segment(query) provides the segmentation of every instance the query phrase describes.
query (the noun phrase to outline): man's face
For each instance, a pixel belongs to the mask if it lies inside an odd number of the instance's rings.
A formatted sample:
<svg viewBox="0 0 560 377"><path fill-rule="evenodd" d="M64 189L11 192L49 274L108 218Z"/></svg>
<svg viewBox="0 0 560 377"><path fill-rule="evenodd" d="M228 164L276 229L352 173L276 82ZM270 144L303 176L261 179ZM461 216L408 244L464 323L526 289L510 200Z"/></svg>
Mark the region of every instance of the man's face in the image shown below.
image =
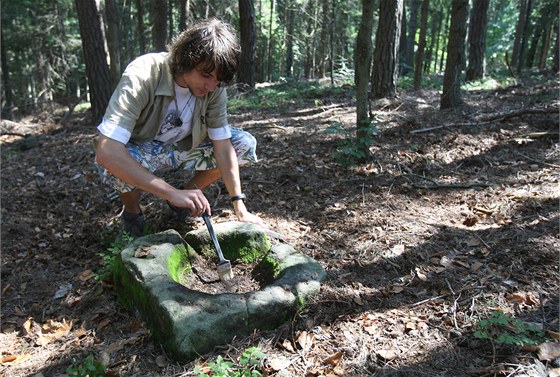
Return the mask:
<svg viewBox="0 0 560 377"><path fill-rule="evenodd" d="M200 97L205 95L213 91L221 82L217 79L217 70L215 70L211 73L207 73L200 68L196 68L181 75L177 76L175 80L177 84L183 87L188 87L193 95Z"/></svg>

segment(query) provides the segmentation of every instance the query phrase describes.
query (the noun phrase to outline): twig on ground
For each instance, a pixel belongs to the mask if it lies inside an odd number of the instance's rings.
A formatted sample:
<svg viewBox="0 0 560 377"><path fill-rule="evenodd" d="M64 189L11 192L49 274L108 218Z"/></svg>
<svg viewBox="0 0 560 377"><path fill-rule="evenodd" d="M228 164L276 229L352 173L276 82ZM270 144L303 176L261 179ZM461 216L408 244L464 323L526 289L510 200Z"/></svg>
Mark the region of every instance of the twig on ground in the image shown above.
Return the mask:
<svg viewBox="0 0 560 377"><path fill-rule="evenodd" d="M443 125L415 130L410 131L411 134L417 134L431 131L441 129L455 127L461 127L466 126L468 127L485 125L499 121L506 120L515 117L531 114L547 114L558 113L560 109L553 107L548 108L532 109L531 108L527 109L519 110L503 114L499 114L487 117L483 120L478 122L470 123L459 123L453 124Z"/></svg>
<svg viewBox="0 0 560 377"><path fill-rule="evenodd" d="M480 187L481 188L487 188L493 186L490 184L476 183L472 183L470 184L437 184L432 186L428 185L421 185L413 184L413 187L417 189L467 189Z"/></svg>
<svg viewBox="0 0 560 377"><path fill-rule="evenodd" d="M542 164L548 166L558 168L560 168L560 165L557 165L548 163L538 160L534 159L519 152L515 152L516 154L521 156L530 161Z"/></svg>

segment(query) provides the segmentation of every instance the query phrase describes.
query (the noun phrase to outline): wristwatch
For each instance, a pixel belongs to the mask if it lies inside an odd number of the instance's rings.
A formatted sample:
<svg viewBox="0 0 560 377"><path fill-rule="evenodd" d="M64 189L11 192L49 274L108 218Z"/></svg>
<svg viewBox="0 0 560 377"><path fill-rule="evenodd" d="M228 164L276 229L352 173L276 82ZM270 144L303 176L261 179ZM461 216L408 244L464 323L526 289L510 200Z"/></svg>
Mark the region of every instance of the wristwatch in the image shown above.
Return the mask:
<svg viewBox="0 0 560 377"><path fill-rule="evenodd" d="M244 201L246 199L246 195L242 193L243 194L232 196L231 198L231 202L236 202L234 201L240 200Z"/></svg>

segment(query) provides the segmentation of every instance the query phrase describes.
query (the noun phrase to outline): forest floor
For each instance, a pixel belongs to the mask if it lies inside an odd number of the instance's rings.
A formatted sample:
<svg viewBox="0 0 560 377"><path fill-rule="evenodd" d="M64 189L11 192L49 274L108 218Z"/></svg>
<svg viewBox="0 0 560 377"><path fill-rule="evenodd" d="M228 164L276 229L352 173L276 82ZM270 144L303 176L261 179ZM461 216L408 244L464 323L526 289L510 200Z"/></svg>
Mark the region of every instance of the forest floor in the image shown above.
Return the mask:
<svg viewBox="0 0 560 377"><path fill-rule="evenodd" d="M87 112L75 112L63 128L51 114L4 125L3 131L33 135L24 139L16 135L2 135L1 217L2 245L1 357L0 374L6 376L64 376L68 367L94 365L88 355L108 365L108 376L193 376L195 365L208 372L219 354L239 367L239 358L248 347L257 346L265 354L258 369L266 376L536 376L559 375L558 342L559 328L559 169L560 165L558 81L554 78L493 89L464 92L465 105L453 110L439 110L439 93L434 90L402 92L397 100L371 103L378 126L371 163L352 168L341 167L332 155L345 134L325 132L333 124L351 132L355 125L355 103L349 90L338 95L283 101L272 110L249 109L231 114L232 124L249 130L258 140L259 163L241 170L248 208L262 217L274 231L284 234L296 249L320 262L328 274L317 297L281 328L238 339L186 365L170 360L138 317L118 305L111 282L96 280L118 225L119 204L110 190L99 184L90 143L95 131ZM153 233L173 227L183 233L186 225L176 225L163 200L147 195L142 202ZM216 222L233 220L226 194L218 183L208 189ZM532 347L511 344L535 340Z"/></svg>

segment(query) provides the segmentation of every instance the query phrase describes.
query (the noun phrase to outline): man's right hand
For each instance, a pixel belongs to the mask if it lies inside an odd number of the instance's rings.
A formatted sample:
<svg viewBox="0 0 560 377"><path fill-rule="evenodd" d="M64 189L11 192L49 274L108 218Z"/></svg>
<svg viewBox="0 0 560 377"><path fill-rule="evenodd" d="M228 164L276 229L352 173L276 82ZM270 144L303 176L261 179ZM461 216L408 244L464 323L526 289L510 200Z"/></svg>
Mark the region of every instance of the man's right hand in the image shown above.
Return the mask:
<svg viewBox="0 0 560 377"><path fill-rule="evenodd" d="M208 215L211 215L211 210L210 205L207 199L204 195L201 190L197 189L193 189L191 190L175 190L171 196L167 200L174 206L180 208L186 208L190 210L191 216L196 217L202 216L204 213L208 213Z"/></svg>

